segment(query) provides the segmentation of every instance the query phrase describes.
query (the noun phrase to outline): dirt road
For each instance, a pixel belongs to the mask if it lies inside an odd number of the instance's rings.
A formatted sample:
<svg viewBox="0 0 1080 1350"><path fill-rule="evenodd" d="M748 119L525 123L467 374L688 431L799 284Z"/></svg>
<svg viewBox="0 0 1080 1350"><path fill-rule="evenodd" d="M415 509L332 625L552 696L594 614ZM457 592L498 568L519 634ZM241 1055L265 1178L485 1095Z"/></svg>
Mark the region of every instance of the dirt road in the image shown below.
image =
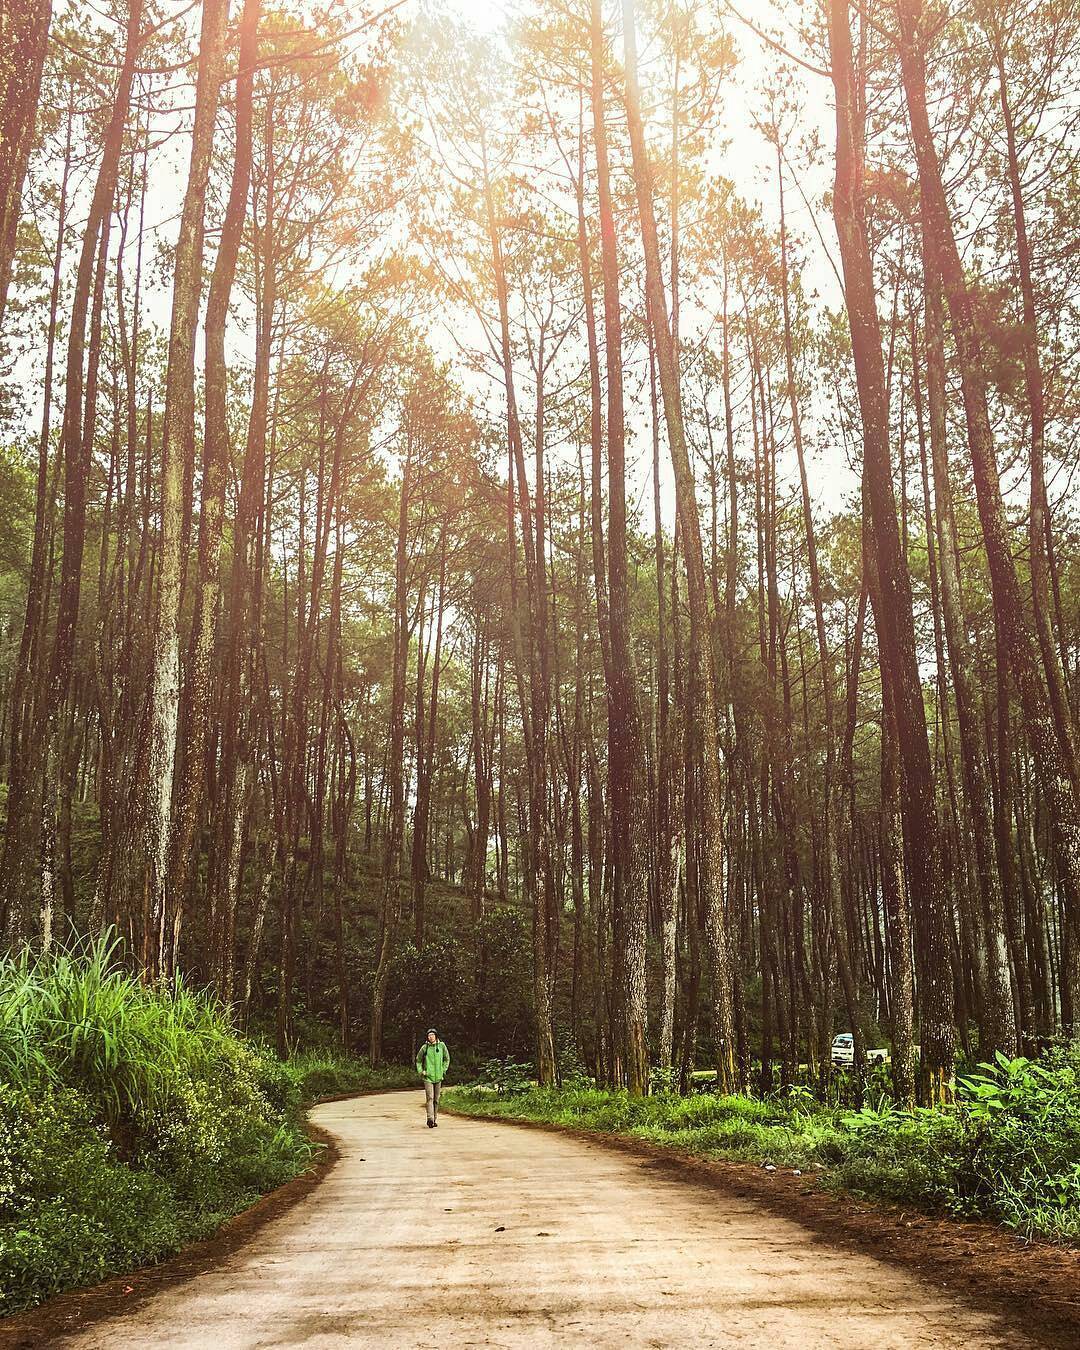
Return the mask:
<svg viewBox="0 0 1080 1350"><path fill-rule="evenodd" d="M342 1160L304 1201L268 1225L217 1269L159 1293L122 1315L90 1326L63 1343L89 1350L251 1350L273 1347L543 1347L548 1346L627 1347L889 1348L1018 1346L1017 1333L888 1264L832 1248L795 1223L763 1212L752 1204L592 1143L508 1125L443 1117L438 1131L425 1129L421 1093L360 1098L318 1107L312 1119L336 1137Z"/></svg>

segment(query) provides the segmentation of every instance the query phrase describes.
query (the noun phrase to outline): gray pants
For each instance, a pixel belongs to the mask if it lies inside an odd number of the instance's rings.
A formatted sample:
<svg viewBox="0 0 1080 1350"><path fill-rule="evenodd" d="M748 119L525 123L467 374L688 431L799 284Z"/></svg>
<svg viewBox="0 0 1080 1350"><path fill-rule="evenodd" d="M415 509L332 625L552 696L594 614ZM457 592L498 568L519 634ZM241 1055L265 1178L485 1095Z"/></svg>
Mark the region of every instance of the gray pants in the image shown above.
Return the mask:
<svg viewBox="0 0 1080 1350"><path fill-rule="evenodd" d="M442 1083L425 1079L424 1084L427 1119L431 1121L437 1120L439 1098L440 1098Z"/></svg>

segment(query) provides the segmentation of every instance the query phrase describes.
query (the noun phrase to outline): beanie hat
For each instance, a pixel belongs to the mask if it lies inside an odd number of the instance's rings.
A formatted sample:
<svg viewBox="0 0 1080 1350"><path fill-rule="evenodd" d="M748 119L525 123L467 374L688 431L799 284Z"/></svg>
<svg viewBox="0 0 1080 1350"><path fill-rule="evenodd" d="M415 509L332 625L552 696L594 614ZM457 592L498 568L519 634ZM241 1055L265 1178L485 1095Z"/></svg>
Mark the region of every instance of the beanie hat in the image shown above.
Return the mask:
<svg viewBox="0 0 1080 1350"><path fill-rule="evenodd" d="M428 1029L428 1032L425 1034L432 1035L432 1034L436 1035L438 1034L435 1028L433 1027Z"/></svg>

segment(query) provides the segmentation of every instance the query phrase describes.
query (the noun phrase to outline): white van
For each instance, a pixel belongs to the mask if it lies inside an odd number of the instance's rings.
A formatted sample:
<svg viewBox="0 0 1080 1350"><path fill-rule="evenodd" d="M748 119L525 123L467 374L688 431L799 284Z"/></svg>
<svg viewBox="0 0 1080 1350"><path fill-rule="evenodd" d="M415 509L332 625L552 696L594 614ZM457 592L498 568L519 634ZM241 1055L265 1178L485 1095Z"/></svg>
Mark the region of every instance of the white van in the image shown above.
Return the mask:
<svg viewBox="0 0 1080 1350"><path fill-rule="evenodd" d="M852 1067L854 1063L854 1043L853 1034L849 1032L837 1034L833 1039L831 1051L832 1064L837 1067ZM867 1049L866 1058L868 1062L879 1061L886 1063L890 1058L890 1053L887 1047Z"/></svg>

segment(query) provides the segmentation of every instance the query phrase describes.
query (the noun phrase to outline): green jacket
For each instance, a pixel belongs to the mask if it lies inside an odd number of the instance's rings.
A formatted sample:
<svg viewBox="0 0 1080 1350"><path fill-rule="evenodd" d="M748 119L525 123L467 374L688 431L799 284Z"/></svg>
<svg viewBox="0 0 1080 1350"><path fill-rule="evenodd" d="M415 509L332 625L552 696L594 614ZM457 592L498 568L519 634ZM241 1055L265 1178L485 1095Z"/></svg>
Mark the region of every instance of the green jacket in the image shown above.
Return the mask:
<svg viewBox="0 0 1080 1350"><path fill-rule="evenodd" d="M433 1044L425 1040L417 1053L416 1066L417 1071L424 1079L437 1083L442 1082L450 1065L451 1059L449 1050L446 1044L439 1039Z"/></svg>

